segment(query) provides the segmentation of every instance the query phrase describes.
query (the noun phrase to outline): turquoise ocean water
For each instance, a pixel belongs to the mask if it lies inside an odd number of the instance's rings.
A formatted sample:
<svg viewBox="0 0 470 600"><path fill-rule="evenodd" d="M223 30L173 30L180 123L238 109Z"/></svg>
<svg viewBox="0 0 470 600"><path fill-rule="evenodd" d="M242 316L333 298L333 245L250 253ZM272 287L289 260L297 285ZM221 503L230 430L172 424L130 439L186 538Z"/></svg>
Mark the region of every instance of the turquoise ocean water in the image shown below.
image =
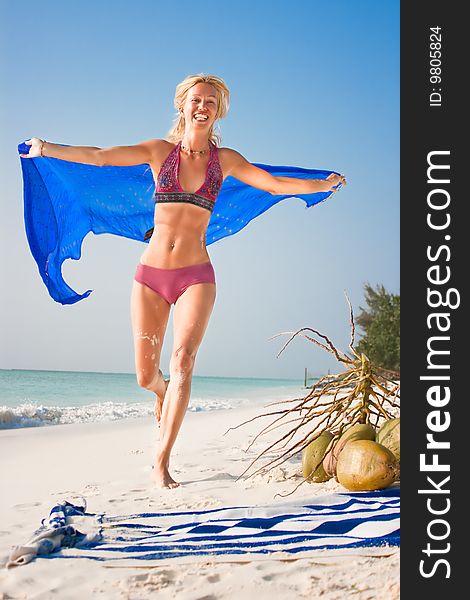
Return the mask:
<svg viewBox="0 0 470 600"><path fill-rule="evenodd" d="M134 374L23 370L0 370L0 429L49 425L66 423L99 421L153 415L154 394L139 387ZM190 411L203 411L246 406L255 403L264 404L284 399L300 398L306 395L302 380L214 377L194 376L189 407Z"/></svg>

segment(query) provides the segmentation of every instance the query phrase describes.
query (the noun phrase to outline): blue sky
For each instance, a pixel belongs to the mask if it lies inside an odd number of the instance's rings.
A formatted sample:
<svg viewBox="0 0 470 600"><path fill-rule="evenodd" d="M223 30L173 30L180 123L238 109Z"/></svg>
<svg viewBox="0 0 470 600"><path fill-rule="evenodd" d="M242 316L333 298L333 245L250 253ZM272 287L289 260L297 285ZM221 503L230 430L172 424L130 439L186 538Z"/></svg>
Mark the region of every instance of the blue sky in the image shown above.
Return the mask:
<svg viewBox="0 0 470 600"><path fill-rule="evenodd" d="M246 2L167 2L147 0L73 3L44 0L39 3L1 3L1 173L3 188L1 231L1 278L9 282L2 296L0 368L18 368L134 372L133 351L129 311L130 293L135 267L144 248L143 244L107 235L86 237L81 260L64 263L63 274L75 290L95 289L93 295L76 305L64 307L51 300L38 274L24 232L21 173L16 145L34 135L59 143L104 147L166 136L174 116L173 99L175 86L187 75L203 71L224 77L231 91L231 110L221 125L222 144L236 149L252 162L331 169L347 174L349 185L327 201L307 210L303 202L294 198L279 203L238 234L207 247L216 271L218 287L216 304L196 361L196 375L303 377L304 366L314 373L338 369L334 360L305 340L297 339L276 359L286 336L269 340L272 335L306 326L321 330L344 349L349 339L348 309L343 295L346 289L357 313L364 304L362 285L382 283L390 291L399 294L399 2L349 1ZM167 371L172 339L170 322L162 356L162 370Z"/></svg>

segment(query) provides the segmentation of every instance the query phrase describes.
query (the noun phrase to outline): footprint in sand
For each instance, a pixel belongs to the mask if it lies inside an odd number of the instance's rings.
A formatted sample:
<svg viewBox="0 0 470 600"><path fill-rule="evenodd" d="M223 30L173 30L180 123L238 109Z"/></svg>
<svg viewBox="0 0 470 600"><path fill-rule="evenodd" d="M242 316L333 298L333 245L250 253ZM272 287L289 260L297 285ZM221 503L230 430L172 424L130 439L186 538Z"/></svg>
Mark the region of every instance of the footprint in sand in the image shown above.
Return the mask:
<svg viewBox="0 0 470 600"><path fill-rule="evenodd" d="M176 583L176 572L166 569L156 569L147 574L136 575L127 579L127 583L130 591L138 589L148 592L153 592L169 586Z"/></svg>
<svg viewBox="0 0 470 600"><path fill-rule="evenodd" d="M272 574L267 574L263 576L262 575L262 580L267 581L272 581L277 578L279 574L275 573L270 573Z"/></svg>
<svg viewBox="0 0 470 600"><path fill-rule="evenodd" d="M102 492L100 492L100 488L96 485L86 485L80 493L79 495L81 495L85 497L89 497L98 495Z"/></svg>
<svg viewBox="0 0 470 600"><path fill-rule="evenodd" d="M215 498L210 497L205 499L198 502L196 502L191 506L188 507L189 509L212 508L221 506L221 501Z"/></svg>
<svg viewBox="0 0 470 600"><path fill-rule="evenodd" d="M27 503L14 505L13 508L20 510L27 510L41 505L41 502L34 502L30 503Z"/></svg>

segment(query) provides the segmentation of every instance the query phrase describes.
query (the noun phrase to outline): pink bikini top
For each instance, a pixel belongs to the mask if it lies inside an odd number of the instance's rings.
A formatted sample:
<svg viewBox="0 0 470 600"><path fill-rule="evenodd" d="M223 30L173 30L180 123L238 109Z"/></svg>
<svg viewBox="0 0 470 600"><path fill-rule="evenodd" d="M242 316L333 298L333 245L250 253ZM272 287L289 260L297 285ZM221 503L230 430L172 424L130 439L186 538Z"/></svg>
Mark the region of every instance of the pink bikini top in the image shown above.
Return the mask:
<svg viewBox="0 0 470 600"><path fill-rule="evenodd" d="M184 191L180 186L178 177L180 162L180 153L181 141L176 145L163 162L157 178L155 194L155 203L166 202L179 202L190 203L212 211L218 194L221 188L223 181L223 175L218 156L218 151L216 145L209 141L210 155L204 182L200 188L194 193Z"/></svg>

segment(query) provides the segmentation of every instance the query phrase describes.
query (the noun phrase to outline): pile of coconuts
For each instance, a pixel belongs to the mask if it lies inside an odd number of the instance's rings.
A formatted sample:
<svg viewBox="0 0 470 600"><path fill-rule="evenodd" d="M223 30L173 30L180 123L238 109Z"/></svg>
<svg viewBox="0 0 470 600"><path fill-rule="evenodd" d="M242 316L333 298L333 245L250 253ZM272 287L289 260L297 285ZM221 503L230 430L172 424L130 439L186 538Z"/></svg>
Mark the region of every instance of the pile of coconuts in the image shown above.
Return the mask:
<svg viewBox="0 0 470 600"><path fill-rule="evenodd" d="M347 352L338 349L328 336L310 327L304 327L294 332L286 332L291 336L277 355L278 357L289 343L298 336L302 336L333 356L342 366L341 372L321 377L309 388L305 397L274 402L268 405L276 407L230 429L235 429L258 418L273 417L272 421L251 440L247 452L262 435L278 430L278 437L256 456L239 477L251 471L250 476L267 472L302 453L302 465L303 477L292 493L304 482L324 482L333 477L347 489L354 491L368 491L386 488L399 479L400 463L400 421L398 417L400 406L400 390L399 373L391 372L371 363L369 358L354 347L355 327L352 306L346 293L349 309L351 334ZM252 472L252 467L264 457L268 460Z"/></svg>
<svg viewBox="0 0 470 600"><path fill-rule="evenodd" d="M310 442L302 451L302 470L305 481L318 483L326 481L334 477L345 488L352 491L368 491L384 489L400 478L400 418L391 418L385 420L377 429L369 423L357 423L345 428L340 435L335 435L327 430L315 435Z"/></svg>

